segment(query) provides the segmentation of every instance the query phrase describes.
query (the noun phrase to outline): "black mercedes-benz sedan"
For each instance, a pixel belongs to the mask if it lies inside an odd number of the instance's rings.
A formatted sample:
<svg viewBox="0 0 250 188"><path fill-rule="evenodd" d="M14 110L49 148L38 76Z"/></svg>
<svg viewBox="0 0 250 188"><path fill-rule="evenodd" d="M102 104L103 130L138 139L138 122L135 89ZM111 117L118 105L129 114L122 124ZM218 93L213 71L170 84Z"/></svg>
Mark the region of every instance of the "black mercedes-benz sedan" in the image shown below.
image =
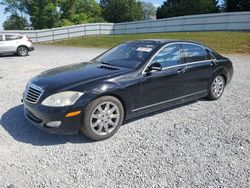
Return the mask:
<svg viewBox="0 0 250 188"><path fill-rule="evenodd" d="M232 62L227 58L222 56L206 46L196 42L191 41L169 40L157 40L142 40L134 41L119 45L98 56L89 62L68 65L43 72L29 81L23 95L24 113L27 119L36 126L46 131L53 133L61 133L68 134L82 132L88 137L94 140L102 140L112 136L126 120L168 107L184 103L206 97L211 100L219 99L222 95L225 87L231 80L233 73Z"/></svg>

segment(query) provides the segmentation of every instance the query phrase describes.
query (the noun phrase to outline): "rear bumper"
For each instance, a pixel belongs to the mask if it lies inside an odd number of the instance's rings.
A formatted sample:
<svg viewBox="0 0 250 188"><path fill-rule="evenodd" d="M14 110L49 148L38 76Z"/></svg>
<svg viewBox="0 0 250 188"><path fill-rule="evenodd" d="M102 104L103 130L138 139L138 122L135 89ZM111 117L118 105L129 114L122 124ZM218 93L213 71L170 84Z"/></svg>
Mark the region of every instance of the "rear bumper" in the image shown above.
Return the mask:
<svg viewBox="0 0 250 188"><path fill-rule="evenodd" d="M35 48L34 47L30 47L28 48L29 52L32 51L34 51Z"/></svg>
<svg viewBox="0 0 250 188"><path fill-rule="evenodd" d="M227 85L230 84L234 74L234 69L231 63L231 66L228 72L227 81Z"/></svg>
<svg viewBox="0 0 250 188"><path fill-rule="evenodd" d="M42 107L32 106L26 102L24 102L24 114L27 120L33 125L42 130L50 133L63 134L75 134L79 133L80 128L82 121L82 114L78 115L78 116L66 118L65 115L69 112L76 109L65 108L61 108L53 109L53 111L46 107ZM61 122L61 124L57 127L51 127L47 125L47 124L53 122Z"/></svg>

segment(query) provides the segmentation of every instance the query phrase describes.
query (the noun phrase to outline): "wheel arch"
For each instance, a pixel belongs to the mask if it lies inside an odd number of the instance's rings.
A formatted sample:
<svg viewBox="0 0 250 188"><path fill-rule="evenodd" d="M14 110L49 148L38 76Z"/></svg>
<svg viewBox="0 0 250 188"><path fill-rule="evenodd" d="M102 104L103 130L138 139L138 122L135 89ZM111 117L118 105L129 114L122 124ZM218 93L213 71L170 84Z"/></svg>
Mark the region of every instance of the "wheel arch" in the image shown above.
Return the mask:
<svg viewBox="0 0 250 188"><path fill-rule="evenodd" d="M91 110L86 110L89 109L85 107L85 109L83 109L88 111L83 112L81 125L79 128L80 131L86 136L96 141L100 141L101 140L106 139L114 135L122 124L124 123L126 114L126 107L124 107L125 104L122 98L118 95L109 93L105 93L105 94L97 96L90 101L89 101L88 105L91 105ZM99 103L94 101L103 97L109 97L109 99L114 98L112 101L116 101L118 100L121 104L124 110L123 117L124 118L120 117L119 121L116 126L114 130L110 133L108 133L104 135L99 135L93 132L93 130L91 127L91 122L89 122L90 119L88 118L91 118L93 111L96 107L96 105L97 105L101 104ZM104 102L108 100L99 100L99 102L101 101Z"/></svg>
<svg viewBox="0 0 250 188"><path fill-rule="evenodd" d="M227 82L227 78L223 72L222 74L219 74L224 78L225 84L226 86Z"/></svg>
<svg viewBox="0 0 250 188"><path fill-rule="evenodd" d="M123 99L123 97L118 94L114 93L105 93L107 94L102 94L104 95L97 97L99 98L100 97L107 96L111 96L117 98L121 103L123 107L124 113L124 117L123 122L126 118L127 114L127 105L125 101L125 99Z"/></svg>
<svg viewBox="0 0 250 188"><path fill-rule="evenodd" d="M227 72L224 67L220 67L216 69L213 74L213 77L219 75L223 76L224 80L225 80L225 84L227 84L228 78Z"/></svg>

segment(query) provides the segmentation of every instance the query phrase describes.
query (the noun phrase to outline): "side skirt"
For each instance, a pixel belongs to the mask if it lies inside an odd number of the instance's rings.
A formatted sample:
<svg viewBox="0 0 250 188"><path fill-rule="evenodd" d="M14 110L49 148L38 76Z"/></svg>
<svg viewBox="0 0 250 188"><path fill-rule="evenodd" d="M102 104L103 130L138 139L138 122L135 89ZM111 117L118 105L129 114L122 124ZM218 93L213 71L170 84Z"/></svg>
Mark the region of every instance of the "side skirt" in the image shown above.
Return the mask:
<svg viewBox="0 0 250 188"><path fill-rule="evenodd" d="M128 120L132 118L133 118L150 113L154 112L171 107L182 104L199 99L200 99L207 96L209 91L205 90L203 91L202 91L191 94L176 98L161 102L146 106L135 109L134 108L130 114L129 113L126 119Z"/></svg>

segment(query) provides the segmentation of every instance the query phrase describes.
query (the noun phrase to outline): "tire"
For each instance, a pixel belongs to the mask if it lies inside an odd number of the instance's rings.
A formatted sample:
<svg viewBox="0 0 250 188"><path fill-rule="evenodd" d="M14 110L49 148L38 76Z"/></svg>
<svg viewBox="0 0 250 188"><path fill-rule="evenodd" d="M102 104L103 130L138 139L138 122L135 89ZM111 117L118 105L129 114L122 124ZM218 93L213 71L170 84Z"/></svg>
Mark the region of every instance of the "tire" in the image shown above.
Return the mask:
<svg viewBox="0 0 250 188"><path fill-rule="evenodd" d="M17 52L18 55L21 56L27 56L29 52L27 47L23 46L19 46L21 47L18 47Z"/></svg>
<svg viewBox="0 0 250 188"><path fill-rule="evenodd" d="M225 83L225 78L221 75L217 75L217 77L216 75L211 83L208 96L206 97L210 100L218 100L222 95L224 91L225 85L226 81Z"/></svg>
<svg viewBox="0 0 250 188"><path fill-rule="evenodd" d="M124 110L123 106L120 101L116 98L111 96L105 96L97 99L91 102L86 108L84 112L84 117L83 124L81 127L81 131L84 135L93 140L98 141L106 139L112 137L118 130L122 124L123 123L124 115Z"/></svg>

